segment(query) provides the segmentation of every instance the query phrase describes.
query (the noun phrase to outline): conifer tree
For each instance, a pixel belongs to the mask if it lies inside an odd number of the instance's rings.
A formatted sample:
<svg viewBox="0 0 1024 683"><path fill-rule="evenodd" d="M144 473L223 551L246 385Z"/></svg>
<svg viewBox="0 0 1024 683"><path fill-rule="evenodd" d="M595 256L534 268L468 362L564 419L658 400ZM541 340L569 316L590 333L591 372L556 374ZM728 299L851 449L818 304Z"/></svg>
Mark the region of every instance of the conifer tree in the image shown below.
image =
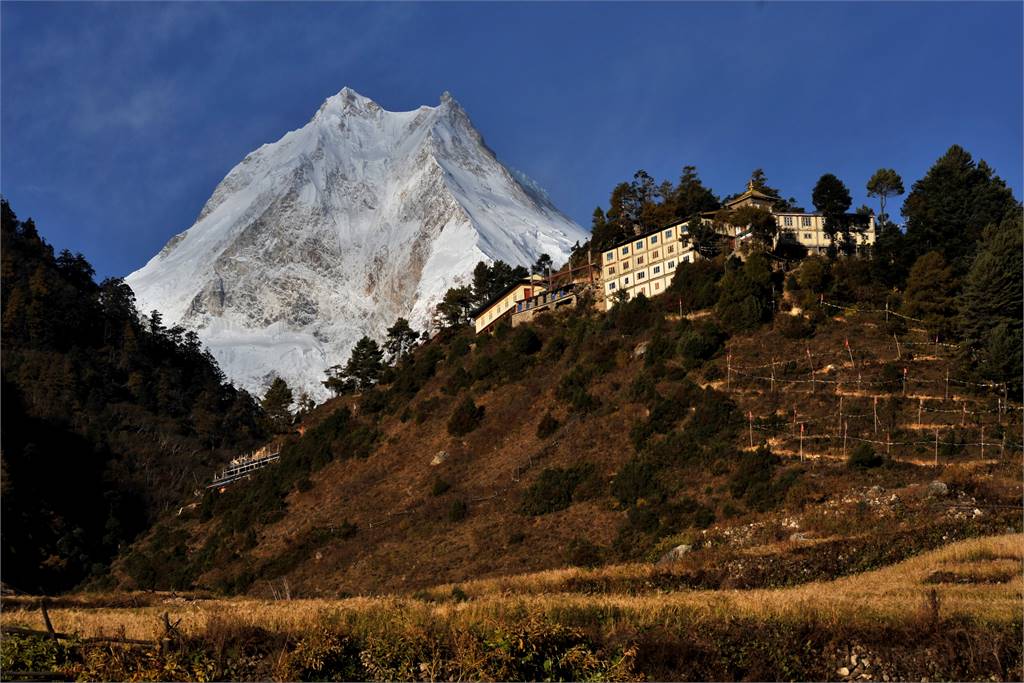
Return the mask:
<svg viewBox="0 0 1024 683"><path fill-rule="evenodd" d="M265 415L275 430L279 432L287 430L292 418L291 407L293 400L293 392L285 380L279 377L275 377L261 403Z"/></svg>
<svg viewBox="0 0 1024 683"><path fill-rule="evenodd" d="M551 271L553 264L552 258L547 253L542 253L538 258L531 268L531 273L541 275L547 275L549 271Z"/></svg>
<svg viewBox="0 0 1024 683"><path fill-rule="evenodd" d="M995 381L1010 381L1015 394L1019 396L1021 389L1020 379L1024 373L1021 356L1022 341L1020 332L1024 326L1024 270L1022 266L1021 255L1024 250L1024 223L1019 215L1010 214L998 225L985 230L980 250L964 280L963 291L957 302L959 313L959 323L968 362L977 367L982 377Z"/></svg>
<svg viewBox="0 0 1024 683"><path fill-rule="evenodd" d="M949 333L954 319L957 279L940 252L933 251L925 254L916 261L910 271L904 293L903 310L906 315L922 320L932 333Z"/></svg>
<svg viewBox="0 0 1024 683"><path fill-rule="evenodd" d="M384 349L388 355L389 360L392 364L396 364L405 358L415 348L419 335L416 331L412 329L409 323L405 318L399 317L396 321L387 331L387 336L384 345Z"/></svg>
<svg viewBox="0 0 1024 683"><path fill-rule="evenodd" d="M852 242L850 234L850 223L847 217L847 212L851 206L852 200L848 189L834 174L828 173L821 176L815 186L812 195L812 201L817 211L823 214L824 220L824 231L831 241L829 249L830 256L834 256L840 237L842 238L842 247L849 252Z"/></svg>
<svg viewBox="0 0 1024 683"><path fill-rule="evenodd" d="M884 225L888 220L888 215L885 208L888 197L901 195L905 192L901 176L894 169L880 168L871 176L866 185L867 192L869 197L878 197L880 205L880 212L878 216L879 224Z"/></svg>
<svg viewBox="0 0 1024 683"><path fill-rule="evenodd" d="M1019 205L1004 181L982 160L976 164L969 153L958 145L953 145L929 170L925 176L914 183L901 210L907 222L906 235L907 248L914 258L937 248L958 274L964 274L969 267L984 228L1001 222L1008 213L1019 212Z"/></svg>
<svg viewBox="0 0 1024 683"><path fill-rule="evenodd" d="M352 379L357 389L367 389L377 383L383 370L383 351L376 341L364 335L354 347L344 370L344 375Z"/></svg>

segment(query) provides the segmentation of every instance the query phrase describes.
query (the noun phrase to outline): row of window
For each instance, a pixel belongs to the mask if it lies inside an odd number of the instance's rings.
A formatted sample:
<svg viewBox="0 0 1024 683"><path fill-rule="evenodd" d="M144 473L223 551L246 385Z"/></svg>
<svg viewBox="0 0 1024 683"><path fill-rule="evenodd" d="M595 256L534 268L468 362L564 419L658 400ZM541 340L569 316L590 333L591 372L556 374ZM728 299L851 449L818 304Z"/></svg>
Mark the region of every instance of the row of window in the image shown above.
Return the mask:
<svg viewBox="0 0 1024 683"><path fill-rule="evenodd" d="M650 277L655 278L660 277L663 273L663 269L661 264L651 267ZM646 270L640 270L634 274L635 283L639 283L639 281L648 279L648 274ZM674 259L664 264L664 272L668 273L675 270L677 263ZM621 277L621 286L628 286L631 284L629 275ZM613 291L618 287L617 282L613 281L608 283L607 288L609 292ZM690 262L690 256L688 255L682 258L681 262Z"/></svg>
<svg viewBox="0 0 1024 683"><path fill-rule="evenodd" d="M661 293L662 287L662 282L659 281L652 284L652 295ZM634 295L644 294L645 296L648 294L646 285L640 287L636 290ZM609 287L609 291L615 290L615 283L611 283ZM627 294L627 298L629 298L629 290L624 290Z"/></svg>
<svg viewBox="0 0 1024 683"><path fill-rule="evenodd" d="M659 234L654 234L646 238L638 240L633 243L632 248L637 251L643 250L647 246L653 247L659 243ZM663 231L660 235L664 240L672 240L675 232L672 228ZM631 245L624 245L619 248L622 256L630 255ZM615 260L615 249L605 253L605 260L608 262Z"/></svg>
<svg viewBox="0 0 1024 683"><path fill-rule="evenodd" d="M812 216L801 216L801 225L804 227L808 227L812 225ZM794 225L793 220L794 216L783 216L783 222L785 227L791 227Z"/></svg>
<svg viewBox="0 0 1024 683"><path fill-rule="evenodd" d="M651 262L661 260L661 254L660 250L655 250L650 255ZM635 256L635 263L637 267L641 267L645 263L643 254ZM626 260L621 263L620 267L622 272L628 271L631 266L630 260ZM610 276L616 273L616 266L608 266L606 269L606 275ZM667 254L675 254L676 250L676 245L668 245L665 250Z"/></svg>

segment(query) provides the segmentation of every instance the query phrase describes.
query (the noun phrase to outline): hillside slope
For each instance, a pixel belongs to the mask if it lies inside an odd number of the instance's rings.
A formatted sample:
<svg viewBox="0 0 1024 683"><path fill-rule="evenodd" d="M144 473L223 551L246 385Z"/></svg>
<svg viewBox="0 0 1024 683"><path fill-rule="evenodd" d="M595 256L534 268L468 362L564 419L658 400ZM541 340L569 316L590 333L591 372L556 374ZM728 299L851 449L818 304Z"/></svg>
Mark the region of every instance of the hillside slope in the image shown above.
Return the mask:
<svg viewBox="0 0 1024 683"><path fill-rule="evenodd" d="M439 337L417 351L388 387L327 403L311 417L304 436L287 445L280 465L206 500L136 549L123 566L125 586L171 562L188 567L186 574L153 578L153 587L203 586L258 595L328 596L417 590L431 585L576 565L659 558L671 549L694 565L692 575L676 584L702 587L786 585L841 575L887 564L959 537L1019 529L1020 403L1004 403L1001 388L970 383L950 350L892 316L822 307L797 315L779 314L772 326L728 337L707 311L680 319L672 295L621 305L607 315L581 309L475 339L466 331Z"/></svg>

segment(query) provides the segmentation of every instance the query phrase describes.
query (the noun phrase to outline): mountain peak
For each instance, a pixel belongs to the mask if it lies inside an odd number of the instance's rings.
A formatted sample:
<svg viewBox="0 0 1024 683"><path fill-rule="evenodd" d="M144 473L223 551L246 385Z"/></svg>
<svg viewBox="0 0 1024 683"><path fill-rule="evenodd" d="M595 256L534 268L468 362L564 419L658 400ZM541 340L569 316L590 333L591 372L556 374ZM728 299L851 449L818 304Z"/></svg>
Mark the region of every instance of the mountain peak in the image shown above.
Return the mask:
<svg viewBox="0 0 1024 683"><path fill-rule="evenodd" d="M173 240L143 268L128 276L141 310L160 309L166 322L196 330L226 373L237 384L260 395L273 375L282 377L294 388L323 398L323 370L346 360L353 345L364 334L380 339L397 317L404 317L418 329L429 327L434 306L448 288L465 284L479 261L529 265L543 252L565 261L574 242L586 240L586 232L544 200L534 184L502 166L449 92L442 93L440 106L390 113L347 86L324 102L310 124L249 155L219 184L194 225Z"/></svg>
<svg viewBox="0 0 1024 683"><path fill-rule="evenodd" d="M332 113L344 114L351 113L375 113L383 109L371 99L357 92L346 85L336 94L326 99L319 109L315 118L325 114Z"/></svg>

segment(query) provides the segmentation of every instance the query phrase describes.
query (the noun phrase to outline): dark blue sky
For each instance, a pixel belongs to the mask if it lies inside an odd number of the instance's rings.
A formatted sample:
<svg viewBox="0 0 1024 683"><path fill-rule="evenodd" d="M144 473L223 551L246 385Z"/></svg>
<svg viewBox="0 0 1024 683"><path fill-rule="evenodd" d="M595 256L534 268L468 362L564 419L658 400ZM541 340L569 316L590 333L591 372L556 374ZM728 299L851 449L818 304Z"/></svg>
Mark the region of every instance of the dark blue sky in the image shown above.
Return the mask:
<svg viewBox="0 0 1024 683"><path fill-rule="evenodd" d="M691 163L719 195L742 190L752 168L764 167L770 183L809 206L812 184L823 172L834 172L852 188L855 205L867 201L863 184L878 166L895 167L908 187L953 142L988 162L1022 196L1022 3L494 4L191 4L2 3L2 65L0 189L21 217L33 216L51 243L85 252L101 276L126 274L145 263L171 235L189 227L218 181L251 150L305 124L325 98L347 85L394 111L436 104L442 91L452 91L501 159L536 179L565 212L586 227L595 204L605 204L612 186L642 167L657 178L677 179L682 164Z"/></svg>

